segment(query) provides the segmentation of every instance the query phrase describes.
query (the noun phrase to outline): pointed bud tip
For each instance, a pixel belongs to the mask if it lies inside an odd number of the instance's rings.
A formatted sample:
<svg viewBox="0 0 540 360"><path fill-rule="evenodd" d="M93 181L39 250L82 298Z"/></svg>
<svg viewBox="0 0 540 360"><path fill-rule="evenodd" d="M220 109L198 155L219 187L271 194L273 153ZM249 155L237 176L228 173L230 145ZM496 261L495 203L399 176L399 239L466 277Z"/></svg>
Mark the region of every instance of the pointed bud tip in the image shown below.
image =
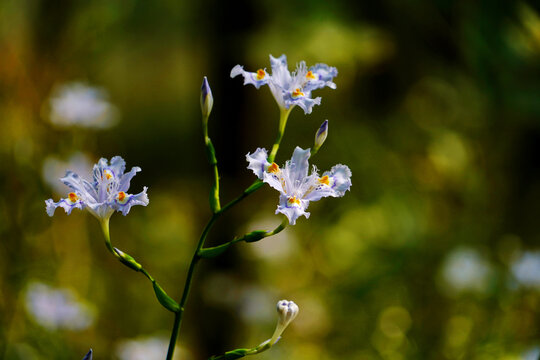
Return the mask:
<svg viewBox="0 0 540 360"><path fill-rule="evenodd" d="M204 117L208 117L212 109L213 105L213 99L212 92L210 87L206 76L204 76L201 88L201 94L200 98L201 110Z"/></svg>
<svg viewBox="0 0 540 360"><path fill-rule="evenodd" d="M315 136L315 144L314 148L318 149L322 146L326 139L328 134L328 120L325 120L320 127Z"/></svg>

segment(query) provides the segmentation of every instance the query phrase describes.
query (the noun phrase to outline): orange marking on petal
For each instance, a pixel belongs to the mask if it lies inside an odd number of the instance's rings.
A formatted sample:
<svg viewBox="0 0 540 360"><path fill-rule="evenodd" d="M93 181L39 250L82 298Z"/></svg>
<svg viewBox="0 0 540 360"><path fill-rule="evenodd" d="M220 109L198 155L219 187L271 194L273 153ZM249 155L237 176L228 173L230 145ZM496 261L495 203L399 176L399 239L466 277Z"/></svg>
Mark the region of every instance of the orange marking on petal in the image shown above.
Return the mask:
<svg viewBox="0 0 540 360"><path fill-rule="evenodd" d="M327 185L329 185L330 181L329 183L329 177L326 175L324 176L319 179L319 183Z"/></svg>
<svg viewBox="0 0 540 360"><path fill-rule="evenodd" d="M308 71L306 75L306 78L311 79L313 80L317 78L313 73L312 71Z"/></svg>
<svg viewBox="0 0 540 360"><path fill-rule="evenodd" d="M291 205L294 204L300 205L300 200L298 200L294 195L293 197L290 197L289 196L288 201Z"/></svg>
<svg viewBox="0 0 540 360"><path fill-rule="evenodd" d="M124 201L126 197L126 193L122 191L121 190L118 194L118 199L121 203L122 202Z"/></svg>
<svg viewBox="0 0 540 360"><path fill-rule="evenodd" d="M295 97L304 96L304 93L298 88L293 91L292 96Z"/></svg>
<svg viewBox="0 0 540 360"><path fill-rule="evenodd" d="M257 77L256 75L257 80L263 80L266 75L265 71L263 69L259 69L258 71L257 69Z"/></svg>
<svg viewBox="0 0 540 360"><path fill-rule="evenodd" d="M69 201L73 203L77 201L78 199L78 197L74 192L70 192L68 195L68 197Z"/></svg>
<svg viewBox="0 0 540 360"><path fill-rule="evenodd" d="M111 179L113 176L110 170L105 170L104 173L107 180Z"/></svg>
<svg viewBox="0 0 540 360"><path fill-rule="evenodd" d="M268 167L267 171L271 173L276 173L280 171L279 166L274 162Z"/></svg>

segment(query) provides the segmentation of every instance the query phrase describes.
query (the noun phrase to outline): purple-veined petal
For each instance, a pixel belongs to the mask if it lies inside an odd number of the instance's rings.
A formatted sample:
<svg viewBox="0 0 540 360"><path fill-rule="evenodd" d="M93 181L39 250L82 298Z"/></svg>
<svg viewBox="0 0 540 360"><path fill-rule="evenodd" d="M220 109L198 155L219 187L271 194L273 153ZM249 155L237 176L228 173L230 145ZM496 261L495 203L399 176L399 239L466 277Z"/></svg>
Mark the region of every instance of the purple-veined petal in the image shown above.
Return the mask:
<svg viewBox="0 0 540 360"><path fill-rule="evenodd" d="M57 207L59 207L63 208L68 215L69 215L74 208L80 209L84 209L85 205L82 201L78 200L75 202L70 202L69 200L65 199L59 199L61 200L55 203L52 199L49 199L45 201L46 205L46 211L49 216L52 217Z"/></svg>
<svg viewBox="0 0 540 360"><path fill-rule="evenodd" d="M345 192L349 190L352 184L351 179L352 174L350 169L345 165L339 164L334 166L333 166L331 170L324 173L323 176L327 176L331 179L330 185L336 193L335 197L339 197L344 196Z"/></svg>
<svg viewBox="0 0 540 360"><path fill-rule="evenodd" d="M305 150L297 146L294 151L291 160L287 162L286 169L288 173L288 177L295 187L299 186L304 178L308 175L309 167L308 160L310 156L310 150L309 148Z"/></svg>
<svg viewBox="0 0 540 360"><path fill-rule="evenodd" d="M122 175L119 181L118 191L126 191L129 189L131 180L136 174L136 173L141 171L141 168L136 166L132 168L129 172Z"/></svg>
<svg viewBox="0 0 540 360"><path fill-rule="evenodd" d="M252 154L248 153L246 156L246 160L247 160L249 164L247 168L253 171L256 176L262 180L263 178L263 174L265 171L266 167L271 164L267 161L268 156L267 154L267 150L263 148L259 148Z"/></svg>
<svg viewBox="0 0 540 360"><path fill-rule="evenodd" d="M119 201L117 198L112 205L115 210L120 211L125 216L128 214L132 206L138 205L147 206L149 201L147 194L147 187L144 187L142 192L134 195L130 194L125 194L126 198L124 201Z"/></svg>
<svg viewBox="0 0 540 360"><path fill-rule="evenodd" d="M310 213L305 211L309 205L309 201L305 200L293 199L285 195L280 195L280 202L276 210L275 214L281 213L285 215L288 219L290 225L295 225L297 217L304 216L309 219Z"/></svg>
<svg viewBox="0 0 540 360"><path fill-rule="evenodd" d="M258 90L262 85L266 85L268 83L270 76L265 70L261 69L257 72L250 72L244 71L242 65L236 65L231 71L230 77L233 78L239 75L242 75L244 79L244 85L251 84L255 86Z"/></svg>

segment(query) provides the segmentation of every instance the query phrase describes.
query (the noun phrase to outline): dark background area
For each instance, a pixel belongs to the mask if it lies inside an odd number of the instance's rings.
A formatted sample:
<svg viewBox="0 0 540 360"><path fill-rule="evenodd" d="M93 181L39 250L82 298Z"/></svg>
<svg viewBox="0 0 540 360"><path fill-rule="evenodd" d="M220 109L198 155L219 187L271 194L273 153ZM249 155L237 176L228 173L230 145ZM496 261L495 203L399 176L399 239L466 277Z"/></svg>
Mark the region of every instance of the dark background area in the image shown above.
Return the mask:
<svg viewBox="0 0 540 360"><path fill-rule="evenodd" d="M52 185L70 165L74 154L92 164L102 157L123 156L129 168L139 165L143 171L131 182L133 194L149 186L149 207L134 207L126 218L116 213L110 221L113 243L139 260L174 298L180 297L185 274L199 235L210 214L207 202L211 181L200 125L199 90L203 75L209 79L215 100L209 130L218 154L223 202L234 198L255 179L246 168L245 155L259 147L270 148L276 134L279 112L270 93L228 77L233 65L240 64L252 71L270 66L267 54L288 56L290 70L302 59L310 65L322 62L338 68L337 89L318 90L323 102L309 116L294 108L276 161L282 165L296 146L312 147L314 133L325 119L329 119L329 138L313 161L323 171L338 163L348 164L353 174L351 192L341 199L324 199L310 205L311 215L277 236L252 244L241 243L217 259L203 262L198 270L180 336L179 359L200 359L235 348L255 346L271 336L276 319L274 305L282 297L297 302L301 313L277 345L258 359L531 359L540 352L540 234L537 227L540 201L540 8L529 1L261 1L257 2L187 1L4 1L0 6L0 359L80 359L91 346L97 359L132 359L129 348L151 360L168 338L173 316L159 306L146 279L122 266L106 252L97 222L88 213L75 211L68 217L61 210L51 219L44 212L44 199L64 197L67 192ZM58 87L78 81L104 90L118 115L116 125L103 129L59 125L51 121L50 100ZM281 220L273 214L279 198L274 190L264 187L216 224L208 244L219 244L250 230L274 228ZM36 288L69 293L89 320L78 328L50 319L46 324L35 311Z"/></svg>

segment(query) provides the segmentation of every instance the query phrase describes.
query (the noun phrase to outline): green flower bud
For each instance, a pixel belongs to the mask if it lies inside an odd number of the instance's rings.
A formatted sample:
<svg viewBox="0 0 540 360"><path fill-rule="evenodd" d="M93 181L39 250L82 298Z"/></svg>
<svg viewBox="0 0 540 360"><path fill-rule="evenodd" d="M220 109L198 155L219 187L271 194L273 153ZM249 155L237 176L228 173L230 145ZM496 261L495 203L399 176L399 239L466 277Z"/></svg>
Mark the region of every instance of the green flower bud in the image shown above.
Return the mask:
<svg viewBox="0 0 540 360"><path fill-rule="evenodd" d="M213 98L211 90L207 80L206 76L205 76L202 83L200 101L203 118L207 119L210 114L211 111L213 106Z"/></svg>
<svg viewBox="0 0 540 360"><path fill-rule="evenodd" d="M173 312L177 313L180 309L180 308L179 304L174 301L161 287L154 279L153 284L154 291L158 300L163 307L172 312Z"/></svg>
<svg viewBox="0 0 540 360"><path fill-rule="evenodd" d="M314 147L314 152L315 152L322 146L326 139L328 134L328 120L325 120L320 127L315 136Z"/></svg>
<svg viewBox="0 0 540 360"><path fill-rule="evenodd" d="M114 248L114 250L119 257L118 256L119 261L123 263L123 264L136 271L140 271L142 267L134 258L120 250L116 248Z"/></svg>

